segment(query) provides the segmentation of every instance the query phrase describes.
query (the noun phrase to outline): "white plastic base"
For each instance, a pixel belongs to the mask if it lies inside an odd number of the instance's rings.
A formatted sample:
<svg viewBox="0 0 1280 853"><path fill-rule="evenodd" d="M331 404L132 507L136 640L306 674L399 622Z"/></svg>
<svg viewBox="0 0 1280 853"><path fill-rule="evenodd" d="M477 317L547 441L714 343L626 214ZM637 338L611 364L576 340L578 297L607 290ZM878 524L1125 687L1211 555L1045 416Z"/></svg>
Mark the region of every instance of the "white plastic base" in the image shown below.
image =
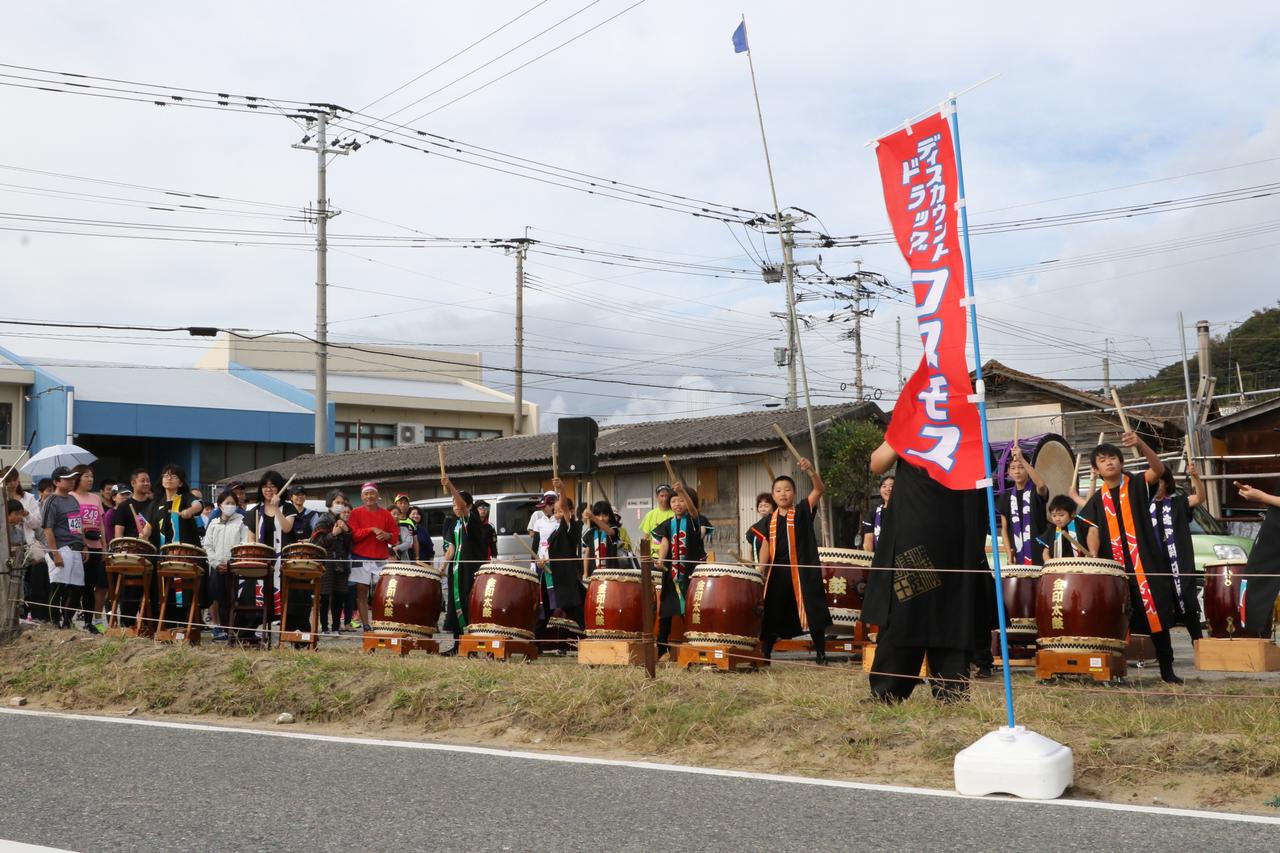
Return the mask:
<svg viewBox="0 0 1280 853"><path fill-rule="evenodd" d="M956 755L954 763L955 789L961 795L976 796L1004 793L1027 799L1056 799L1073 783L1074 763L1072 751L1067 747L1020 726L1010 728L1006 726L988 734Z"/></svg>

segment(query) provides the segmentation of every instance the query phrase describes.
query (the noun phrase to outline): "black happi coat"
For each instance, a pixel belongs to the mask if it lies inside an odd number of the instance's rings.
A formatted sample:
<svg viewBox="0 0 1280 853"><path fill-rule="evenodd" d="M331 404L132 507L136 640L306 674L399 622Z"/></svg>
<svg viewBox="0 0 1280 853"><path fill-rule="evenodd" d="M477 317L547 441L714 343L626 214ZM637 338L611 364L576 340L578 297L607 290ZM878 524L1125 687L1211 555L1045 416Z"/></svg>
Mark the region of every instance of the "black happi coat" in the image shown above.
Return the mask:
<svg viewBox="0 0 1280 853"><path fill-rule="evenodd" d="M772 517L777 516L776 542L772 542L772 563L764 568L766 575L761 636L784 638L794 637L804 632L798 609L803 606L810 633L822 631L833 623L826 600L814 523L814 512L805 496L795 507L795 534L799 583L798 594L793 581L784 510L777 510L753 526L768 540Z"/></svg>
<svg viewBox="0 0 1280 853"><path fill-rule="evenodd" d="M1167 553L1157 540L1150 521L1151 490L1143 475L1125 473L1130 482L1129 494L1136 539L1145 574L1162 630L1168 630L1175 622L1175 590L1169 567ZM1120 529L1124 530L1123 511L1120 502L1120 485L1112 488L1103 483L1076 516L1097 527L1100 543L1098 557L1105 559L1114 559L1103 500L1104 490L1110 491L1115 508ZM1131 607L1130 630L1135 633L1148 634L1152 632L1137 582L1130 554L1122 539L1123 565L1128 575Z"/></svg>
<svg viewBox="0 0 1280 853"><path fill-rule="evenodd" d="M582 535L582 542L583 552L587 557L587 573L588 577L596 571L603 568L620 568L618 557L620 546L620 536L617 528L611 528L607 533L594 526L584 528ZM604 533L604 550L603 561L600 557L597 546L597 533Z"/></svg>
<svg viewBox="0 0 1280 853"><path fill-rule="evenodd" d="M1033 481L1028 480L1023 490L1030 490L1030 524L1027 528L1027 535L1031 539L1030 548L1033 565L1043 564L1042 548L1035 540L1039 531L1043 531L1047 525L1046 499L1039 494ZM1010 480L1010 489L998 496L997 505L998 512L1007 524L1009 532L1009 541L1005 543L1007 548L1012 549L1014 529L1012 517L1013 502L1019 498L1019 492ZM1021 515L1023 507L1020 501L1018 508Z"/></svg>
<svg viewBox="0 0 1280 853"><path fill-rule="evenodd" d="M1246 588L1243 594L1246 611L1244 628L1263 636L1270 636L1275 602L1280 591L1280 548L1280 508L1272 507L1267 512L1257 539L1249 555L1245 571ZM1271 575L1271 577L1249 577L1252 575Z"/></svg>
<svg viewBox="0 0 1280 853"><path fill-rule="evenodd" d="M900 458L897 467L893 498L882 517L881 536L877 539L862 611L863 621L880 627L879 642L916 647L971 650L977 634L995 623L989 609L988 588L993 586L987 571L935 571L931 569L986 569L985 544L988 529L985 494L980 490L950 490L932 479L925 471Z"/></svg>
<svg viewBox="0 0 1280 853"><path fill-rule="evenodd" d="M1078 550L1064 537L1062 538L1061 557L1065 558L1082 557L1087 557L1087 538L1090 525L1080 520L1075 520L1075 532L1070 531L1070 521L1064 532L1072 536L1080 545L1082 550ZM1057 527L1052 524L1048 524L1038 538L1036 544L1037 551L1043 556L1043 551L1047 549L1051 558L1055 558L1054 551L1057 538Z"/></svg>
<svg viewBox="0 0 1280 853"><path fill-rule="evenodd" d="M465 518L454 518L445 525L443 541L446 546L453 545L448 566L449 587L448 598L445 604L446 614L445 631L465 631L465 623L472 621L469 612L469 600L476 572L487 559L485 525L476 509L471 509ZM462 612L460 619L459 608Z"/></svg>
<svg viewBox="0 0 1280 853"><path fill-rule="evenodd" d="M672 542L679 527L679 518L686 519L682 532L683 540L681 559L674 572L670 555L662 566L662 573L659 616L664 619L683 614L683 604L686 600L692 572L707 558L702 533L703 528L711 526L707 518L700 515L695 522L687 512L683 517L673 517L663 522L651 532L653 537L659 544L663 541Z"/></svg>
<svg viewBox="0 0 1280 853"><path fill-rule="evenodd" d="M1192 513L1186 494L1175 494L1165 498L1170 502L1171 516L1181 592L1180 600L1175 594L1175 608L1184 623L1199 618L1199 604L1197 596L1197 577L1194 556L1194 549L1190 524ZM1163 503L1156 501L1153 527L1157 547L1165 556L1166 566L1170 563L1165 537Z"/></svg>
<svg viewBox="0 0 1280 853"><path fill-rule="evenodd" d="M577 519L567 523L562 517L559 526L548 538L548 553L557 609L569 610L583 604L584 598L583 588L580 580L582 529L581 521Z"/></svg>

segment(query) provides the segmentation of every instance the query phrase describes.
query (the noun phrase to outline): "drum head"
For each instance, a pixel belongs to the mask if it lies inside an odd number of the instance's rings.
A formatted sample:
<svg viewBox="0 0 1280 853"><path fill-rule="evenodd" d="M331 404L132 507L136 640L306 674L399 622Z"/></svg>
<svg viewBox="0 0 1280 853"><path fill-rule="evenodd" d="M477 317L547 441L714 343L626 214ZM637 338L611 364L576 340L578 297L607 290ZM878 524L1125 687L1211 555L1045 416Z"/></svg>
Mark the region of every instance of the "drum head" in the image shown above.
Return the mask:
<svg viewBox="0 0 1280 853"><path fill-rule="evenodd" d="M1048 434L1042 438L1032 455L1032 463L1038 473L1043 477L1048 488L1050 498L1067 493L1077 476L1074 457L1070 447L1062 437L1055 434Z"/></svg>
<svg viewBox="0 0 1280 853"><path fill-rule="evenodd" d="M859 566L870 566L873 556L871 552L861 550L831 547L818 547L820 561L824 564Z"/></svg>
<svg viewBox="0 0 1280 853"><path fill-rule="evenodd" d="M526 565L520 565L497 562L483 564L477 571L477 575L488 574L501 574L520 578L536 584L539 576L535 570Z"/></svg>

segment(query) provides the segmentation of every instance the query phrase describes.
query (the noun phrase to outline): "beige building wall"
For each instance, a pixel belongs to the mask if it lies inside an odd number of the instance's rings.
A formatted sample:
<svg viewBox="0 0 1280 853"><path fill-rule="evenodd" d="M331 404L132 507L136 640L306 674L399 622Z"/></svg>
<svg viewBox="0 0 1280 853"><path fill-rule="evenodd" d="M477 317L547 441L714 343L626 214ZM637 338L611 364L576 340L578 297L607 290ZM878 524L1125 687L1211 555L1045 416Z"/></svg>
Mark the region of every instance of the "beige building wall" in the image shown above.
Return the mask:
<svg viewBox="0 0 1280 853"><path fill-rule="evenodd" d="M499 430L505 435L511 435L513 418L510 406L503 407L503 412L481 413L473 410L454 411L363 405L354 405L347 403L336 403L335 407L336 421L386 424L411 423L434 427L446 427Z"/></svg>
<svg viewBox="0 0 1280 853"><path fill-rule="evenodd" d="M360 343L361 351L354 351L338 346L330 346L328 363L330 372L354 375L387 376L387 368L396 368L396 379L459 379L478 383L482 381L482 360L479 352L463 353ZM315 345L299 339L269 337L253 340L243 340L223 333L196 366L201 368L226 370L231 362L261 370L313 371L315 367Z"/></svg>

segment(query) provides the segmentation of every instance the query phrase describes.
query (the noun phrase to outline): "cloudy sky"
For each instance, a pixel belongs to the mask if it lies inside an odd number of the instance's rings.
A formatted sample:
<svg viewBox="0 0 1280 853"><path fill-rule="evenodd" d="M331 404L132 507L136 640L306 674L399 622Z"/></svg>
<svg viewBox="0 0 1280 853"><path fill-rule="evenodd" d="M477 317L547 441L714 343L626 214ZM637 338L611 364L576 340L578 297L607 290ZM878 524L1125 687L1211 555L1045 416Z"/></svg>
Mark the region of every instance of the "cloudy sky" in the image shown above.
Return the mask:
<svg viewBox="0 0 1280 853"><path fill-rule="evenodd" d="M1275 299L1276 197L1202 196L1273 184L1280 173L1280 113L1261 95L1280 89L1278 20L1262 2L1205 7L1181 3L916 4L887 12L869 4L586 0L525 0L476 4L223 3L201 10L153 2L106 7L56 2L18 5L6 14L2 62L133 82L91 82L149 102L158 85L365 108L370 115L540 163L726 205L772 209L745 56L733 54L729 35L746 12L781 204L817 214L805 227L839 236L886 230L873 152L862 144L956 90L1001 74L960 101L967 187L973 224L1122 209L1104 221L1012 230L973 239L985 357L1086 387L1101 385L1101 352L1110 347L1114 378L1145 376L1177 356L1176 313L1212 321L1218 334ZM1 67L0 250L4 318L313 331L314 264L308 224L294 220L315 194L315 156L291 148L304 131L283 115L167 107L19 88L51 75ZM786 385L771 351L782 344L782 290L752 272L779 254L776 238L739 226L594 195L391 145L369 143L364 121L347 117L338 138L366 143L330 167L334 235L519 237L657 260L610 266L558 249L529 255L525 365L557 376L529 376L526 393L543 407L545 429L561 414L589 414L619 423L646 417L720 413L777 402ZM342 242L329 256L334 337L481 351L490 368L512 364L514 261L499 250ZM25 355L181 365L199 356L192 340L117 331L64 333L3 326L0 343ZM815 403L852 397L853 361L846 323L827 321L843 304L816 297L799 306L815 322L803 336ZM908 370L919 357L912 319L885 297L864 324L868 384L890 405L896 388L895 321L902 315ZM824 271L843 276L858 262L900 284L906 268L891 244L822 250ZM209 211L158 210L176 199L151 190L210 193ZM1187 198L1159 214L1126 216L1127 208ZM677 386L669 390L592 382L598 377ZM283 232L286 237L231 236L217 229ZM511 374L490 370L489 384L509 391ZM688 275L688 264L746 272ZM183 232L117 227L119 223L187 227Z"/></svg>

